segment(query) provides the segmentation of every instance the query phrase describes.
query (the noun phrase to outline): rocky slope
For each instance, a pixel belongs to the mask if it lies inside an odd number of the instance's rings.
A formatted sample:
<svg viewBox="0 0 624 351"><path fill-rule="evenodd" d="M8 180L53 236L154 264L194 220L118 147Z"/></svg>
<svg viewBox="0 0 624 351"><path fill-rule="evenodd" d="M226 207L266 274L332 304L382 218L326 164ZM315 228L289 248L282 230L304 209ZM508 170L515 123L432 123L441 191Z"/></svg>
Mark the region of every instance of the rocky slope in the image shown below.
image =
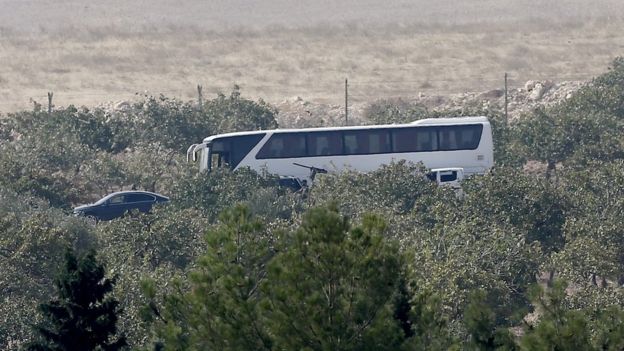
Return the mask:
<svg viewBox="0 0 624 351"><path fill-rule="evenodd" d="M527 81L522 88L511 89L508 93L508 111L511 120L516 119L526 112L541 106L550 106L570 97L586 82L570 81L556 83L549 81ZM279 125L283 128L298 128L322 126L339 126L345 124L344 115L344 106L321 104L306 100L300 96L283 101L275 105L279 112L278 119ZM470 107L480 106L486 109L496 109L503 110L505 100L504 91L502 89L483 92L469 92L445 96L418 94L417 96L401 99L410 103L415 103L425 106L428 110L460 109ZM371 103L357 103L349 106L349 125L368 124L365 114L366 107Z"/></svg>

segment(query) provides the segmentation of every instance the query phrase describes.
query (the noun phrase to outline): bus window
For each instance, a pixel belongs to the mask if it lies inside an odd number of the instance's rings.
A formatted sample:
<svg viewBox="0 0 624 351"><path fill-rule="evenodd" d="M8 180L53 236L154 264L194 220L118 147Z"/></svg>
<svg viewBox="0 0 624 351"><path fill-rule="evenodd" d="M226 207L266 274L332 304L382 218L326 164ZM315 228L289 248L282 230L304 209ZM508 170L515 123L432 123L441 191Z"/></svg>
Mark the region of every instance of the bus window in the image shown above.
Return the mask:
<svg viewBox="0 0 624 351"><path fill-rule="evenodd" d="M230 152L229 141L226 139L220 139L212 142L210 149L211 154L210 165L211 169L219 167L229 167L230 163Z"/></svg>
<svg viewBox="0 0 624 351"><path fill-rule="evenodd" d="M285 158L306 157L306 139L305 137L306 133L280 133L278 134L274 134L262 148L256 157L258 159Z"/></svg>
<svg viewBox="0 0 624 351"><path fill-rule="evenodd" d="M409 152L432 151L436 151L438 148L438 140L436 130L435 128L427 127L420 127L416 128L403 128L392 130L393 140L393 152Z"/></svg>
<svg viewBox="0 0 624 351"><path fill-rule="evenodd" d="M307 135L308 156L317 156L338 155L342 154L342 140L340 132L314 132Z"/></svg>
<svg viewBox="0 0 624 351"><path fill-rule="evenodd" d="M229 163L228 161L227 154L221 153L211 153L210 168L211 169L222 167L229 167Z"/></svg>
<svg viewBox="0 0 624 351"><path fill-rule="evenodd" d="M472 150L478 147L481 137L483 127L480 125L461 125L457 126L439 127L440 150L450 151L455 150Z"/></svg>
<svg viewBox="0 0 624 351"><path fill-rule="evenodd" d="M418 128L416 131L416 137L417 147L416 151L434 151L438 150L438 137L435 128Z"/></svg>
<svg viewBox="0 0 624 351"><path fill-rule="evenodd" d="M344 154L348 155L367 154L387 153L390 152L390 139L388 130L382 129L376 130L353 131L344 131Z"/></svg>
<svg viewBox="0 0 624 351"><path fill-rule="evenodd" d="M220 167L228 167L232 169L236 168L238 165L266 134L261 133L260 134L226 137L215 139L210 146L210 152L211 156L210 163L211 168Z"/></svg>

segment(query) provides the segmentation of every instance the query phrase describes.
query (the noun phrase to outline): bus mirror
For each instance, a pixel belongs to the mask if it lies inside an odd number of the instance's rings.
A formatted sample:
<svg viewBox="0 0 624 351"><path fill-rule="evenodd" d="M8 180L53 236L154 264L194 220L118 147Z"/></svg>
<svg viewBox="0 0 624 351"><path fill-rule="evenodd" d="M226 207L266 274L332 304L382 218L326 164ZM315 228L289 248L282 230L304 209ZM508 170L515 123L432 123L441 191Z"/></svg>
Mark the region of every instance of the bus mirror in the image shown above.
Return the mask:
<svg viewBox="0 0 624 351"><path fill-rule="evenodd" d="M192 144L187 150L187 163L194 162L196 161L196 157L195 148L197 145L198 144Z"/></svg>

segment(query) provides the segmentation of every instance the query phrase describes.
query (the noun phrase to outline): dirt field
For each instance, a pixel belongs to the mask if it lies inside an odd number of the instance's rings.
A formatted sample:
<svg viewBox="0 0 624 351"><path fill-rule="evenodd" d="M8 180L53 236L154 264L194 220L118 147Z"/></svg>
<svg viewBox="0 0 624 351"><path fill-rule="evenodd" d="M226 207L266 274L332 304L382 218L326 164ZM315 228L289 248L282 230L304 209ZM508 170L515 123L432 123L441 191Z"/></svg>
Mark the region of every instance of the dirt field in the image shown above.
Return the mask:
<svg viewBox="0 0 624 351"><path fill-rule="evenodd" d="M517 0L512 5L490 0L455 1L440 0L431 5L431 1L365 0L298 2L283 0L177 1L130 1L114 0L97 3L88 1L0 0L0 114L31 107L31 100L47 103L46 92L53 91L55 105L94 105L101 102L133 99L136 93L163 94L184 99L196 98L196 84L201 84L208 99L218 92L228 93L234 83L240 85L245 96L277 102L299 95L307 100L339 104L344 102L344 79L349 78L349 95L354 103L389 97L481 91L502 87L504 72L509 73L511 87L519 87L530 79L559 81L588 79L604 71L613 58L624 53L624 2L612 0L587 1L571 0L541 1Z"/></svg>

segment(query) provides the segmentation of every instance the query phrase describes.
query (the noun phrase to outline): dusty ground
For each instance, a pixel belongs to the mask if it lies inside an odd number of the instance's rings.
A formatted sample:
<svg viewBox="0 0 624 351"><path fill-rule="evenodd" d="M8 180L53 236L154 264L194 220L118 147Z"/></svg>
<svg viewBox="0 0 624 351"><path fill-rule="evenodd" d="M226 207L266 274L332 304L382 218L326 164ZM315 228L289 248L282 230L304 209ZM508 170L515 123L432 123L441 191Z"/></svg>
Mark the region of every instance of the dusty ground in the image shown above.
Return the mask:
<svg viewBox="0 0 624 351"><path fill-rule="evenodd" d="M361 0L321 1L305 3L282 0L251 1L237 0L132 1L112 0L104 2L49 0L0 0L0 114L31 107L31 100L47 103L46 92L53 91L55 105L94 105L107 101L130 100L138 93L163 94L184 99L196 99L196 86L201 83L206 99L219 92L228 93L234 83L240 85L244 96L264 99L277 105L300 95L303 100L335 106L344 104L344 82L348 77L350 104L358 105L380 98L399 97L414 98L502 88L504 72L508 72L510 88L522 88L527 80L584 81L606 70L610 60L624 52L624 2L612 0L583 1L579 0L519 0L509 4L494 0L452 1Z"/></svg>

